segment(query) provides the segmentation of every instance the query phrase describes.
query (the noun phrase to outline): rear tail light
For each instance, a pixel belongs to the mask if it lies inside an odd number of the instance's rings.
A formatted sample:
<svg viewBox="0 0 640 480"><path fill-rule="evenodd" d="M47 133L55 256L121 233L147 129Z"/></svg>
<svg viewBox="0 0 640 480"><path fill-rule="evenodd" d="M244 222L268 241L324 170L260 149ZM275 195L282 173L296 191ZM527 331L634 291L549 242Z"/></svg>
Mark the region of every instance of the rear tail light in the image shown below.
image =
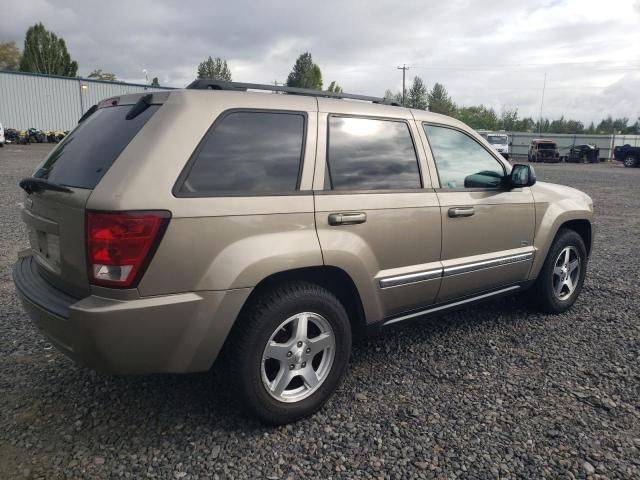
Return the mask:
<svg viewBox="0 0 640 480"><path fill-rule="evenodd" d="M170 213L166 211L97 212L88 210L86 217L87 253L89 276L91 283L103 286L125 288L135 287L156 250L170 219Z"/></svg>

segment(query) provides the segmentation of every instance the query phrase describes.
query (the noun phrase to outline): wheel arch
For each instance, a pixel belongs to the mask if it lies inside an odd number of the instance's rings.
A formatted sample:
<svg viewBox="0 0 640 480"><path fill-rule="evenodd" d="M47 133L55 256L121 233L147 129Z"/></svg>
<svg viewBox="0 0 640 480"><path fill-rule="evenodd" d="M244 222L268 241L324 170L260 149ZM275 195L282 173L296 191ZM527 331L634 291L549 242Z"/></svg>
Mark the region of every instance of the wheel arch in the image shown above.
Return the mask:
<svg viewBox="0 0 640 480"><path fill-rule="evenodd" d="M355 337L363 336L366 332L366 318L359 290L350 275L339 267L325 265L298 268L277 272L269 275L260 281L254 288L244 304L238 317L240 318L243 310L247 307L264 292L275 285L285 282L305 281L316 284L326 289L335 295L345 308L351 325L352 333Z"/></svg>
<svg viewBox="0 0 640 480"><path fill-rule="evenodd" d="M545 229L547 233L545 234L543 239L539 239L536 246L538 251L530 272L529 279L532 280L537 278L551 247L562 229L569 229L577 232L584 241L587 252L587 257L591 254L593 242L593 225L591 220L578 212L565 212L565 214L558 217L551 228Z"/></svg>

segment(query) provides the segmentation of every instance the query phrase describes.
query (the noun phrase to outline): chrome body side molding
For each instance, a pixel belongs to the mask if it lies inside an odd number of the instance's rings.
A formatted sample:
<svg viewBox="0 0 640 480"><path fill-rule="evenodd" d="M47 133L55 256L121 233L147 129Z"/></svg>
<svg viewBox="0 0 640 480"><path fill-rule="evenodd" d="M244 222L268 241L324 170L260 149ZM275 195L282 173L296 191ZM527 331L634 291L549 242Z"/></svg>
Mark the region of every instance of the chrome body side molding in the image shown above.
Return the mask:
<svg viewBox="0 0 640 480"><path fill-rule="evenodd" d="M509 264L527 261L533 259L533 252L532 252L502 256L487 260L469 263L467 264L452 266L444 268L443 276L448 276L472 272L475 271Z"/></svg>
<svg viewBox="0 0 640 480"><path fill-rule="evenodd" d="M439 278L444 277L468 273L480 270L507 265L515 263L524 262L532 260L534 256L533 248L532 251L505 255L503 254L494 258L455 265L420 271L406 274L390 276L379 279L379 285L381 289L396 287Z"/></svg>
<svg viewBox="0 0 640 480"><path fill-rule="evenodd" d="M418 282L440 278L442 276L443 268L438 268L419 272L383 278L379 280L380 287L384 289L397 286L405 285Z"/></svg>

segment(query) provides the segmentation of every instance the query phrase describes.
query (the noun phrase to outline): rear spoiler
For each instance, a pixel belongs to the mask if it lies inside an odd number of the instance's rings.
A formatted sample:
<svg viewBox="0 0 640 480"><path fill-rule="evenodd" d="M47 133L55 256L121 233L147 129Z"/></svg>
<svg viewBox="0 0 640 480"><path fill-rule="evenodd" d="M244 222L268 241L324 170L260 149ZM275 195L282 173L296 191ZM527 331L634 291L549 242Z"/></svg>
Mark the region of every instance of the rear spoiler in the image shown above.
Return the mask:
<svg viewBox="0 0 640 480"><path fill-rule="evenodd" d="M97 104L90 107L81 117L78 122L80 124L92 115L96 111L101 108L105 108L115 106L124 106L129 105L134 106L138 105L137 114L141 113L144 109L140 110L140 107L144 104L145 108L153 104L163 104L167 99L171 91L160 91L157 92L129 94L108 98L101 101Z"/></svg>

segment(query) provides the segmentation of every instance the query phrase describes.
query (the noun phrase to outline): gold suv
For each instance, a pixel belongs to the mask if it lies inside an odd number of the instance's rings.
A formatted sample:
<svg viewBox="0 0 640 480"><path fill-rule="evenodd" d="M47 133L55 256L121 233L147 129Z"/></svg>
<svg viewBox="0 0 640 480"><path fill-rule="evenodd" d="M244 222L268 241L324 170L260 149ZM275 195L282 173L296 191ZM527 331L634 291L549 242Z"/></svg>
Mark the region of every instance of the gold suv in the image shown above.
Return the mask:
<svg viewBox="0 0 640 480"><path fill-rule="evenodd" d="M318 410L335 389L346 370L354 333L369 332L530 288L540 309L554 313L566 311L581 292L592 242L592 200L573 188L538 182L530 165L511 165L467 125L446 116L404 108L378 98L250 84L196 81L186 89L109 98L87 112L76 129L47 156L34 174L20 182L25 194L22 216L29 230L30 248L20 254L13 277L24 307L38 327L58 349L90 368L117 373L190 372L209 370L219 355L233 387L248 408L265 422L290 422ZM278 95L249 90L280 90Z"/></svg>

